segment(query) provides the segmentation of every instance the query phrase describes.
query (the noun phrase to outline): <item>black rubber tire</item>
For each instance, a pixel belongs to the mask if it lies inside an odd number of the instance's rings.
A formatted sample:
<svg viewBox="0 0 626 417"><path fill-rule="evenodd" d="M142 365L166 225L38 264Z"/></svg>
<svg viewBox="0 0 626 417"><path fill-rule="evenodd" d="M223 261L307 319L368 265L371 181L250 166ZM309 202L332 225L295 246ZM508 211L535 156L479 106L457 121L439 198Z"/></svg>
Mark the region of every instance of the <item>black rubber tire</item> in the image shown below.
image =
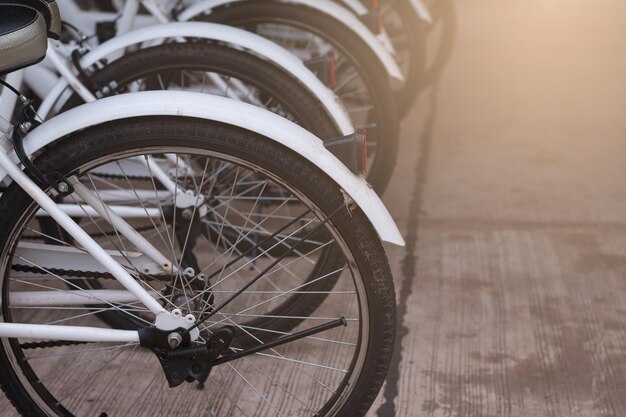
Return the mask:
<svg viewBox="0 0 626 417"><path fill-rule="evenodd" d="M251 25L263 23L278 23L292 26L315 34L325 39L345 55L357 69L366 84L372 98L378 121L378 129L368 129L368 137L376 138L379 144L378 153L369 169L368 180L379 194L383 193L390 180L397 157L400 127L399 117L394 95L390 86L386 69L368 45L350 29L336 19L313 9L301 5L270 1L249 0L244 2L236 2L212 10L210 14L197 16L197 19L245 28Z"/></svg>
<svg viewBox="0 0 626 417"><path fill-rule="evenodd" d="M266 168L307 197L327 215L345 203L343 194L334 181L313 164L283 146L236 127L195 119L164 117L145 117L126 119L88 128L57 143L37 158L36 163L43 170L53 168L64 174L76 173L79 167L112 153L148 149L152 151L170 146L217 151ZM363 416L371 405L381 387L387 372L393 348L395 328L395 294L389 265L380 241L368 220L358 208L349 213L347 209L339 212L330 222L352 255L360 276L367 302L367 348L363 365L357 379L349 386L352 390L341 406L330 415L323 408L318 415L349 416ZM2 282L2 320L11 321L11 310L8 306L8 265L25 222L35 213L36 206L25 192L13 183L0 199L0 278ZM37 381L24 381L24 375L32 371L22 353L17 339L1 339L0 344L0 385L9 399L23 415L33 417L46 416L37 401L33 400L23 384L28 382L30 392L36 392L40 400L54 402L53 398L46 398L50 393ZM61 405L49 404L57 415L66 417L72 414Z"/></svg>
<svg viewBox="0 0 626 417"><path fill-rule="evenodd" d="M400 91L396 91L399 112L401 117L405 117L407 113L411 110L423 88L425 73L426 52L424 24L408 0L389 0L381 3L381 7L392 7L402 22L402 28L409 44L405 46L408 50L409 58L407 63L407 67L403 72L405 79L405 83Z"/></svg>
<svg viewBox="0 0 626 417"><path fill-rule="evenodd" d="M315 96L285 71L269 62L252 54L223 45L203 41L186 43L164 44L144 49L125 55L96 72L92 78L97 85L105 85L112 81L123 87L130 81L157 71L180 68L211 71L243 80L265 92L288 111L296 123L302 126L322 139L333 139L339 137L341 133ZM76 93L63 105L62 112L84 102Z"/></svg>

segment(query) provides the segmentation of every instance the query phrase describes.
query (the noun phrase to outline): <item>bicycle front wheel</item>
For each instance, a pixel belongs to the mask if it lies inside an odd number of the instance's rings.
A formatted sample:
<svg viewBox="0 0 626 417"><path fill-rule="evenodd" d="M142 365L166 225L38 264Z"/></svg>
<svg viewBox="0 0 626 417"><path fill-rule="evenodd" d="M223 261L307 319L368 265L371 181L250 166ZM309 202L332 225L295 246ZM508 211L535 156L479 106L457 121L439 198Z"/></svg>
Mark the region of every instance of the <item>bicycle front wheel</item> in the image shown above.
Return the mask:
<svg viewBox="0 0 626 417"><path fill-rule="evenodd" d="M44 170L52 168L74 177L112 207L146 213L127 220L176 265L179 272L168 274L145 271L137 261L137 249L103 219L91 212L74 197L73 204L84 209L83 226L167 309L178 308L202 321L199 344L227 325L238 330L228 354L240 352L250 346L261 346L278 336L292 335L324 323L341 321L345 325L216 365L203 388L193 383L170 389L154 353L135 344L91 343L72 345L53 340L1 339L0 346L1 387L24 416L131 416L177 415L262 416L327 416L364 415L383 382L391 355L395 324L394 292L389 267L378 237L360 210L347 207L340 189L324 172L286 148L240 128L198 120L147 117L121 120L90 128L65 139L42 154L35 162ZM45 215L22 190L13 184L0 200L0 270L3 322L101 327L97 311L111 311L143 321L149 312L135 300L112 300L72 283L76 280L111 281L108 289L123 293L123 289L98 269L81 248L57 239L41 230L36 217ZM342 258L318 271L316 280L337 280L315 311L304 317L280 316L265 317L284 297L303 292L322 250L329 247ZM163 168L181 189L204 202L186 215L176 200L181 196L143 177L142 170ZM289 239L304 228L323 230L323 242L306 237L300 247ZM268 238L291 256L283 258L266 250ZM286 226L282 219L294 207L301 211L298 221ZM68 301L67 295L85 297L98 308ZM198 219L193 210L206 210L213 215ZM286 332L279 322L290 321L294 327ZM220 230L238 230L237 236L220 234ZM271 186L282 193L269 195L263 191ZM237 244L253 235L245 250ZM237 292L237 296L224 306L223 301Z"/></svg>

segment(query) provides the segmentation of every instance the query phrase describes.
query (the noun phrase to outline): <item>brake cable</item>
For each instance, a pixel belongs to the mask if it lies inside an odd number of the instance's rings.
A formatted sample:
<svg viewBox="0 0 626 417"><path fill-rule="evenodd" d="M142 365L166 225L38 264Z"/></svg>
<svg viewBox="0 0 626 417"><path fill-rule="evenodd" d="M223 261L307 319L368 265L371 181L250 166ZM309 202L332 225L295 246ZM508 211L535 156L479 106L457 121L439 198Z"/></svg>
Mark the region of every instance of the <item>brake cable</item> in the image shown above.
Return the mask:
<svg viewBox="0 0 626 417"><path fill-rule="evenodd" d="M19 90L3 80L0 80L1 84L17 95L22 106L22 119L6 136L13 144L14 150L25 171L30 178L39 183L40 186L46 184L52 187L59 195L65 196L74 192L73 188L64 176L57 171L52 171L49 173L44 173L37 167L34 164L25 151L23 142L23 138L32 130L41 124L41 119L32 105L32 101L23 95Z"/></svg>

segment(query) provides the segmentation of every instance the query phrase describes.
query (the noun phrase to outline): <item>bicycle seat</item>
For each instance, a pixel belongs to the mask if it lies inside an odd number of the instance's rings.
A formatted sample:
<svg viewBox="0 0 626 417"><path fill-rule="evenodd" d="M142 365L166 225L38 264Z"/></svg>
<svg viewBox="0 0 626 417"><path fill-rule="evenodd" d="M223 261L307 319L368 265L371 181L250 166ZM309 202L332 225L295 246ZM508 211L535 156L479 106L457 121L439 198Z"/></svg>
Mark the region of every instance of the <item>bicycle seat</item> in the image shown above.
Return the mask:
<svg viewBox="0 0 626 417"><path fill-rule="evenodd" d="M37 63L45 57L48 37L58 39L61 29L61 22L58 7L54 0L36 0L24 1L0 0L0 75Z"/></svg>

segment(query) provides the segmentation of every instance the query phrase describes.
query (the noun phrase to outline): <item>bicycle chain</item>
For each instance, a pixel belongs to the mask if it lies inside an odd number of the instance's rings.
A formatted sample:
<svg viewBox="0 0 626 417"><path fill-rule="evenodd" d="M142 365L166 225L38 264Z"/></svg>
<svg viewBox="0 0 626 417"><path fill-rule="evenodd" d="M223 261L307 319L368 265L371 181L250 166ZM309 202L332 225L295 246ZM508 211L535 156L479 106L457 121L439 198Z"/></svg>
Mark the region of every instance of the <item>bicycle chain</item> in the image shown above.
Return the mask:
<svg viewBox="0 0 626 417"><path fill-rule="evenodd" d="M92 271L62 270L64 269L46 269L46 273L74 278L89 278L112 279L116 278L112 275L107 273ZM94 342L62 341L42 341L40 342L31 342L20 344L20 346L23 350L69 346L96 343ZM25 272L42 273L41 269L33 266L21 265L12 265L12 270L20 272ZM147 279L152 280L158 280L160 279L148 275Z"/></svg>
<svg viewBox="0 0 626 417"><path fill-rule="evenodd" d="M115 279L115 277L108 273L93 271L89 271L71 270L51 268L44 271L39 267L24 265L12 265L12 270L19 272L43 273L73 278L90 278L111 279Z"/></svg>
<svg viewBox="0 0 626 417"><path fill-rule="evenodd" d="M43 341L41 342L32 342L20 344L20 347L24 350L47 348L67 346L81 345L95 343L97 342L91 342L69 341Z"/></svg>
<svg viewBox="0 0 626 417"><path fill-rule="evenodd" d="M76 278L89 278L112 279L116 279L110 274L92 271L63 270L59 269L47 269L46 272L51 274ZM95 342L83 342L61 341L44 341L40 342L34 342L24 343L19 346L24 350L67 346L80 345L93 343ZM32 267L34 266L18 265L12 265L12 270L20 272L27 272L42 273L40 268Z"/></svg>
<svg viewBox="0 0 626 417"><path fill-rule="evenodd" d="M63 270L59 269L47 269L46 272L57 275L79 278L90 278L113 279L115 278L110 274L92 271ZM41 342L34 342L24 343L19 346L24 350L31 349L47 348L78 345L94 343L92 342L83 342L61 341L43 341ZM40 268L32 267L34 266L18 265L12 265L12 270L20 272L27 272L42 273Z"/></svg>

